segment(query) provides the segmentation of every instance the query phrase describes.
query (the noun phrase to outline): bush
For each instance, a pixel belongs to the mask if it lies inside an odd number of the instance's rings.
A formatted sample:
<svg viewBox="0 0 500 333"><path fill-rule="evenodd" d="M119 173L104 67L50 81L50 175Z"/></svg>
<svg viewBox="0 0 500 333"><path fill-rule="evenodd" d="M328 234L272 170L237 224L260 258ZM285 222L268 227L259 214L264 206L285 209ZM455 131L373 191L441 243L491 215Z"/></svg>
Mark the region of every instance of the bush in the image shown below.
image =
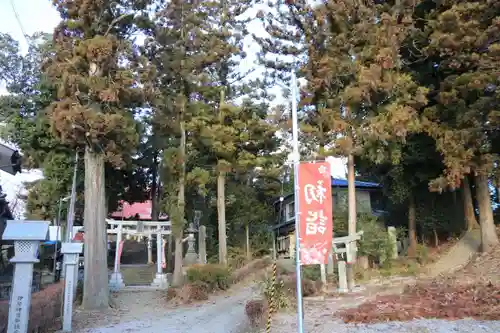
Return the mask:
<svg viewBox="0 0 500 333"><path fill-rule="evenodd" d="M255 300L249 300L245 306L245 312L250 322L251 326L256 327L261 326L264 321L265 316L268 310L268 305L266 300L262 299Z"/></svg>
<svg viewBox="0 0 500 333"><path fill-rule="evenodd" d="M255 250L253 253L253 258L261 258L267 256L268 256L272 253L271 252L268 248L262 248Z"/></svg>
<svg viewBox="0 0 500 333"><path fill-rule="evenodd" d="M427 246L421 244L417 244L417 261L421 264L425 264L429 262L429 250Z"/></svg>
<svg viewBox="0 0 500 333"><path fill-rule="evenodd" d="M273 290L273 283L272 279L268 278L263 281L262 285L263 293L268 303L269 304L273 304L273 310L276 311L282 309L288 308L290 306L290 302L289 297L290 299L291 290L285 285L283 280L276 281L274 285L274 293Z"/></svg>
<svg viewBox="0 0 500 333"><path fill-rule="evenodd" d="M193 302L200 301L208 300L209 296L209 289L207 285L200 281L186 284L178 289L168 289L170 290L167 294L167 299L172 300L176 300L182 304L189 304Z"/></svg>
<svg viewBox="0 0 500 333"><path fill-rule="evenodd" d="M252 261L246 265L240 268L233 271L231 275L231 282L235 283L239 282L248 277L252 274L256 273L264 269L270 265L271 261L270 257L263 257L265 258L256 259Z"/></svg>
<svg viewBox="0 0 500 333"><path fill-rule="evenodd" d="M309 280L316 281L320 281L321 279L321 273L320 266L318 265L313 265L311 266L303 266L302 269L302 277Z"/></svg>
<svg viewBox="0 0 500 333"><path fill-rule="evenodd" d="M208 264L206 265L195 265L189 268L188 268L186 276L189 283L202 282L207 286L208 292L211 292L217 290L227 290L231 283L231 273L229 269L221 265L213 264Z"/></svg>
<svg viewBox="0 0 500 333"><path fill-rule="evenodd" d="M31 307L30 309L28 333L40 332L44 332L54 327L55 322L61 315L61 303L64 286L62 281L56 284L53 284L38 292L32 294ZM0 304L0 333L5 333L7 330L9 303L9 301L2 301Z"/></svg>
<svg viewBox="0 0 500 333"><path fill-rule="evenodd" d="M166 297L167 301L170 301L176 298L178 293L177 290L177 288L171 287L167 289Z"/></svg>
<svg viewBox="0 0 500 333"><path fill-rule="evenodd" d="M296 276L297 275L293 274L291 275L287 275L280 278L286 290L290 292L291 296L295 298L297 293L296 292L296 285L297 281ZM304 297L311 296L315 295L318 291L317 284L313 281L304 277L302 280L302 294Z"/></svg>
<svg viewBox="0 0 500 333"><path fill-rule="evenodd" d="M392 255L393 247L390 237L383 223L382 223L374 216L367 214L361 214L358 219L359 230L363 230L363 236L359 242L358 253L359 256L366 256L378 259L381 264L391 259Z"/></svg>
<svg viewBox="0 0 500 333"><path fill-rule="evenodd" d="M242 267L247 263L246 250L242 248L238 247L228 247L228 266L233 269L241 268Z"/></svg>
<svg viewBox="0 0 500 333"><path fill-rule="evenodd" d="M83 281L81 280L80 279L77 283L77 288L75 298L75 303L80 304L82 303L83 297Z"/></svg>

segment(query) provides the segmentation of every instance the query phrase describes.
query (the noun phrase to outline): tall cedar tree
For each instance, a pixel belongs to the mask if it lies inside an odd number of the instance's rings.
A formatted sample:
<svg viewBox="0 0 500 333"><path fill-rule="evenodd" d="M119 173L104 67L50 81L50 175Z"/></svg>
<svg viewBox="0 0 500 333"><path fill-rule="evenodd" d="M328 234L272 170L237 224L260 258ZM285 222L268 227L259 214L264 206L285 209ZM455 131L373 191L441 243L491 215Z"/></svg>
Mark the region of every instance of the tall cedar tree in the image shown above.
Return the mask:
<svg viewBox="0 0 500 333"><path fill-rule="evenodd" d="M339 153L348 157L349 207L349 231L353 234L356 230L356 216L354 182L354 156L363 156L377 163L387 162L398 163L401 152L401 145L405 143L408 133L419 131L418 110L426 105L426 89L419 87L408 74L404 73L400 53L401 46L412 26L411 12L402 6L383 6L368 2L361 4L355 1L332 1L316 8L317 26L324 22L324 36L315 44L324 46L323 52L315 52L315 57L309 60L319 65L315 72L310 71L310 86L315 93L321 92L321 108L316 115L322 123L332 124L334 141L329 144L334 154ZM416 237L411 237L410 255L415 255L416 245ZM410 234L415 234L415 224L409 219ZM409 201L410 218L414 207L411 195Z"/></svg>
<svg viewBox="0 0 500 333"><path fill-rule="evenodd" d="M146 8L147 1L132 2L128 1L88 0L53 0L54 4L61 15L62 20L55 30L54 37L55 53L53 59L48 59L45 69L47 75L57 84L57 99L51 104L50 119L53 130L63 142L85 151L85 193L84 226L86 235L83 307L87 309L98 309L107 308L109 293L107 277L107 257L106 212L104 165L106 159L117 165L123 164L123 152L131 152L136 148L138 138L136 124L133 118L133 109L141 104L142 92L137 83L136 71L129 67L134 63L132 48L129 38L134 29L135 17Z"/></svg>
<svg viewBox="0 0 500 333"><path fill-rule="evenodd" d="M46 109L55 98L56 91L51 83L40 70L44 60L51 57L53 53L51 35L37 33L32 36L28 36L29 46L27 54L22 55L16 42L8 35L0 35L0 42L12 46L2 55L11 61L0 62L10 64L1 69L9 94L0 96L0 110L5 123L4 131L5 139L19 147L23 154L23 163L26 168L41 168L44 172L44 178L28 185L30 189L28 195L26 206L26 218L52 220L58 216L58 201L69 193L72 180L74 157L74 150L59 140L50 129L50 125ZM110 164L106 163L106 174L112 176L106 178L106 185L108 196L108 209L114 210L120 198L130 201L143 200L145 179L143 170L137 168L134 161L125 168L116 169ZM82 205L76 204L76 221L81 221L83 216ZM78 177L77 189L83 188L83 177ZM60 215L66 217L65 204Z"/></svg>
<svg viewBox="0 0 500 333"><path fill-rule="evenodd" d="M494 145L498 138L500 115L498 109L500 102L500 90L498 86L498 70L500 58L500 43L498 39L500 16L500 4L495 1L447 1L441 4L423 3L425 24L421 27L420 36L422 57L425 57L427 66L433 69L432 76L423 79L424 83L433 84L433 99L424 114L424 123L426 131L436 139L438 149L444 156L446 171L444 175L432 182L431 187L437 191L447 187L457 188L468 174L473 174L478 204L483 250L488 251L499 242L494 226L489 184L489 176L498 162L499 152ZM438 78L437 84L429 82L429 78Z"/></svg>
<svg viewBox="0 0 500 333"><path fill-rule="evenodd" d="M175 242L174 285L182 284L182 268L183 230L185 222L186 192L188 183L197 183L199 179L207 181L206 173L198 165L188 170L188 158L193 151L189 139L197 133L187 132L194 115L198 114L199 109L210 103L217 104L218 100L208 100L201 94L210 87L212 83L210 70L228 54L227 48L221 46L217 27L214 21L214 17L220 9L219 3L214 1L196 1L170 1L159 11L151 32L151 38L146 43L146 49L156 72L151 89L156 92L152 101L153 107L160 116L160 125L166 131L171 133L171 144L163 156L165 171L165 207L172 219ZM177 145L176 149L171 145Z"/></svg>
<svg viewBox="0 0 500 333"><path fill-rule="evenodd" d="M220 216L221 212L225 215L225 209L226 196L222 196L226 185L225 173L230 172L238 174L251 183L257 175L254 170L268 171L274 167L274 163L279 156L273 156L268 153L278 148L279 142L275 134L277 128L266 121L267 115L265 110L249 103L237 106L224 103L222 107L218 107L218 112L208 109L193 120L191 129L198 133L195 143L200 149L208 152L216 162L217 184L217 208ZM224 260L219 260L223 264L227 264L227 250L221 247L219 255L223 256ZM225 237L225 233L219 230L219 244L221 237ZM222 223L219 219L219 229Z"/></svg>
<svg viewBox="0 0 500 333"><path fill-rule="evenodd" d="M371 2L343 1L332 1L312 7L301 1L288 2L287 16L278 16L287 25L294 24L294 29L276 26L270 19L268 31L272 37L284 40L295 47L283 47L283 43L273 43L272 39L263 43L265 50L272 50L277 53L293 54L302 50L302 55L308 60L301 69L308 83L302 96L301 107L305 115L302 127L306 133L316 138L316 149L321 154L340 154L348 157L349 209L349 229L352 234L356 229L356 216L354 178L354 155L362 155L377 163L389 161L397 163L401 145L409 132L418 130L418 109L426 104L426 90L419 87L408 74L403 73L399 53L401 44L405 38L412 23L403 6L388 9ZM269 67L284 68L283 64L274 64Z"/></svg>
<svg viewBox="0 0 500 333"><path fill-rule="evenodd" d="M250 19L244 14L253 5L251 1L224 0L220 1L211 23L215 30L212 38L219 60L211 70L216 83L208 86L214 86L215 89L206 88L202 92L203 99L208 102L204 112L199 114L193 122L199 135L198 145L200 149L206 151L215 165L217 197L219 255L219 263L227 265L227 232L226 209L226 196L225 192L228 172L234 172L237 168L239 173L248 172L263 162L251 160L256 158L257 150L249 152L259 144L258 140L255 136L256 132L251 133L251 128L243 126L254 126L249 122L256 119L262 120L266 116L265 112L259 114L254 106L247 105L245 109L237 110L233 104L234 99L248 92L248 86L255 86L246 82L246 90L240 83L244 77L236 70L239 63L245 56L243 49L243 38L247 35L246 26ZM260 134L273 131L262 121ZM275 145L269 145L269 137L264 134L262 144L272 149ZM217 99L216 94L218 94L218 102L215 106L218 110L213 110L211 100ZM245 152L245 143L248 148ZM249 114L254 116L248 118Z"/></svg>

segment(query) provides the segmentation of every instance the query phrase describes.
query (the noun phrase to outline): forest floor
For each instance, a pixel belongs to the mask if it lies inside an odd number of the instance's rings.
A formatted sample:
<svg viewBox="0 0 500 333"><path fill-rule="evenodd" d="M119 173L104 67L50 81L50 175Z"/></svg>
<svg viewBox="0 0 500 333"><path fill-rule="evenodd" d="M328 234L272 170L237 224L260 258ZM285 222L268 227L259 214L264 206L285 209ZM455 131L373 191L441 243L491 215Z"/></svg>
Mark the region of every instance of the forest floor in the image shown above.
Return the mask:
<svg viewBox="0 0 500 333"><path fill-rule="evenodd" d="M390 330L403 333L415 333L434 332L441 333L462 332L473 333L500 332L500 321L482 319L479 311L500 313L500 289L488 282L500 282L500 248L490 253L476 256L470 263L466 264L476 251L476 234L471 234L463 238L443 254L441 258L429 266L428 273L417 277L397 277L377 279L366 282L357 292L346 295L332 293L317 297L304 298L305 325L306 333L372 333ZM173 333L190 331L196 333L248 333L261 331L250 329L244 310L247 300L260 297L260 289L257 283L249 279L244 283L238 284L225 293L211 296L208 301L190 305L174 306L166 301L166 292L136 289L125 290L113 295L114 308L106 312L90 313L76 310L74 317L74 333L113 333L123 332L152 333L160 332ZM464 317L456 312L439 315L448 319L419 319L425 309L434 307L443 308L451 304L453 309L454 302L459 302L470 309L465 312L476 319L451 320ZM292 309L274 315L271 333L288 333L296 331L296 311ZM468 287L458 288L453 284L457 281L464 283L475 283L485 287L479 290ZM478 301L477 296L490 299L484 302ZM471 295L476 298L471 301L466 298ZM379 322L398 319L404 321ZM486 319L497 319L494 314Z"/></svg>

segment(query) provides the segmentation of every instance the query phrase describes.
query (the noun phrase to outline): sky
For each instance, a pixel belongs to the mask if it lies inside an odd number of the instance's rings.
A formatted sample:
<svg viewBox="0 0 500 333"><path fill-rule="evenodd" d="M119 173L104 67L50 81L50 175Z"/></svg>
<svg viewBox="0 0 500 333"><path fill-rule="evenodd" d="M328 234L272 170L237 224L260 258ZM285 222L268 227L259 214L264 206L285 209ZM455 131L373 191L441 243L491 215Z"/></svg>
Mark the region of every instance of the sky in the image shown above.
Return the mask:
<svg viewBox="0 0 500 333"><path fill-rule="evenodd" d="M0 32L9 34L20 43L20 46L23 53L27 51L27 45L23 36L23 29L25 34L31 35L37 32L52 32L54 28L60 21L59 15L56 10L52 7L50 0L2 0L0 3ZM13 176L0 170L0 183L10 202L14 201L17 193L24 191L22 184L27 181L33 181L43 176L40 170L34 170ZM249 56L244 61L240 68L242 72L246 72L250 69L255 68L253 75L258 75L262 72L262 68L253 64L256 58L255 54L258 50L258 46L247 37L245 44L245 48ZM332 176L338 178L345 178L345 162L339 158L335 158L330 161ZM266 33L257 21L253 21L248 28L252 32L261 37ZM277 97L273 104L284 102L280 96L281 88L276 86L272 91ZM17 215L23 216L24 208L18 206L17 211ZM6 94L5 88L0 81L0 94ZM254 17L259 8L255 8L248 14Z"/></svg>

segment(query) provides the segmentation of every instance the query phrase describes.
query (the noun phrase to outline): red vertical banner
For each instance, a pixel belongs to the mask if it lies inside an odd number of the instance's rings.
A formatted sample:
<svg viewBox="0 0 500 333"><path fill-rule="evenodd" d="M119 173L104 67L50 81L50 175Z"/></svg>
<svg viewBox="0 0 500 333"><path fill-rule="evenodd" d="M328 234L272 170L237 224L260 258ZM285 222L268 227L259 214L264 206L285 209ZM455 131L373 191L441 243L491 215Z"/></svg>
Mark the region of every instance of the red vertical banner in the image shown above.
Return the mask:
<svg viewBox="0 0 500 333"><path fill-rule="evenodd" d="M326 162L301 162L299 165L298 175L299 193L299 230L300 252L300 265L328 264L328 256L331 250L333 234L332 211L332 201L330 165Z"/></svg>

